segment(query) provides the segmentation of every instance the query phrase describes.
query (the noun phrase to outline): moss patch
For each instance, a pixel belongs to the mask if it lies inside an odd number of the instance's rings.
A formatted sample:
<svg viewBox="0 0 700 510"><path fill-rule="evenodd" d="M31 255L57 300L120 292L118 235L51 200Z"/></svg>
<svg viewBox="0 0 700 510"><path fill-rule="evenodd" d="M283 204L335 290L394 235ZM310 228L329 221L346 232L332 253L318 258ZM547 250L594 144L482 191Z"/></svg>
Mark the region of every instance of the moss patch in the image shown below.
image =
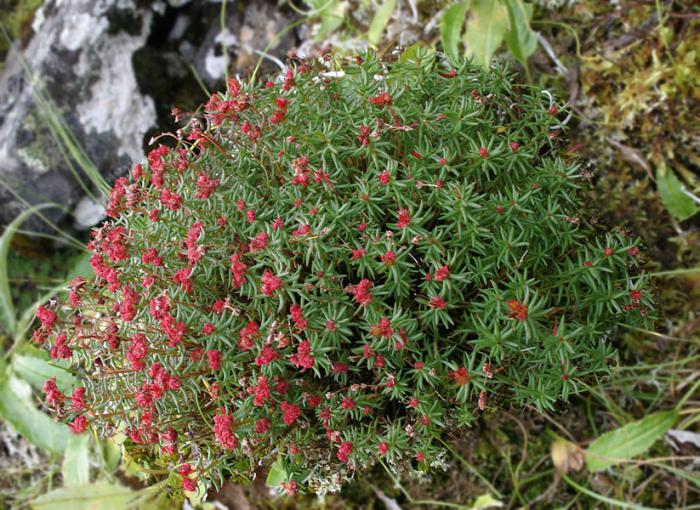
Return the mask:
<svg viewBox="0 0 700 510"><path fill-rule="evenodd" d="M2 26L10 38L24 40L30 36L32 31L31 26L36 10L42 5L43 0L0 0L0 26ZM0 34L0 73L2 70L4 61L10 48L10 44L5 34Z"/></svg>

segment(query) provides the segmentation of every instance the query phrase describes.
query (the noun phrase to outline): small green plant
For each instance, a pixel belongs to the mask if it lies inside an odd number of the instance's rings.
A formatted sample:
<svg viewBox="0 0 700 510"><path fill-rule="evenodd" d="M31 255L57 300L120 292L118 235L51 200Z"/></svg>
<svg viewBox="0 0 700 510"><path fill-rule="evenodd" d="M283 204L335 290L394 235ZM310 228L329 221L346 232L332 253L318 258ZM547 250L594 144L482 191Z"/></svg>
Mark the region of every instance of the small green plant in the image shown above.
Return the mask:
<svg viewBox="0 0 700 510"><path fill-rule="evenodd" d="M262 466L272 466L269 482L287 492L336 490L356 471L381 461L396 472L440 463L444 431L471 424L487 407L532 405L549 411L615 366L615 351L608 337L618 323L642 324L651 311L637 243L622 232L598 232L583 216L579 166L559 157L560 108L538 90L513 84L507 70L464 63L452 68L442 54L415 48L395 62L381 62L372 52L341 64L328 53L316 65L301 61L278 81L245 85L231 79L225 92L213 94L200 115L177 114L185 123L171 147L160 145L149 153L147 166L136 165L130 178L118 179L106 207L111 220L94 230L89 245L96 278L72 281L68 302L39 308L40 327L33 336L55 359L70 359L82 384L68 396L50 379L45 386L47 403L79 434L92 425L104 436L126 433L126 451L155 457L154 472L169 472L171 481L189 492L227 477L248 478Z"/></svg>

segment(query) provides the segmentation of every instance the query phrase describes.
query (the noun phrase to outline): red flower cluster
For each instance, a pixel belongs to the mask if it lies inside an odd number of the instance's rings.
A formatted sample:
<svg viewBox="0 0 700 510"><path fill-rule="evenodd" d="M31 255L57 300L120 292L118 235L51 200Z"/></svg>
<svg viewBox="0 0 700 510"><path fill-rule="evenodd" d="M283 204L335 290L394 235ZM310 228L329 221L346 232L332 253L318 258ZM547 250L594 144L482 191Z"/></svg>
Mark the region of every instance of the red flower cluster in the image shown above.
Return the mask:
<svg viewBox="0 0 700 510"><path fill-rule="evenodd" d="M340 461L344 462L348 462L351 453L353 448L353 444L352 441L346 441L341 443L337 452L336 456Z"/></svg>
<svg viewBox="0 0 700 510"><path fill-rule="evenodd" d="M298 419L301 414L301 409L297 406L286 401L282 401L280 405L281 410L283 414L282 418L284 423L287 425L291 425Z"/></svg>
<svg viewBox="0 0 700 510"><path fill-rule="evenodd" d="M408 209L399 209L398 214L398 220L397 224L398 228L407 228L411 223L411 217Z"/></svg>
<svg viewBox="0 0 700 510"><path fill-rule="evenodd" d="M261 291L265 296L271 297L282 285L282 280L274 275L270 270L266 270L262 277L262 286Z"/></svg>
<svg viewBox="0 0 700 510"><path fill-rule="evenodd" d="M357 285L351 286L350 291L353 295L356 301L362 306L366 306L372 301L372 297L371 290L374 286L373 282L365 278L360 281Z"/></svg>
<svg viewBox="0 0 700 510"><path fill-rule="evenodd" d="M290 355L290 361L295 367L299 367L304 370L313 368L315 361L311 349L311 345L309 340L305 340L298 345L296 354Z"/></svg>
<svg viewBox="0 0 700 510"><path fill-rule="evenodd" d="M520 321L525 321L528 316L528 307L520 301L516 300L510 300L506 302L508 307L509 307L510 311L508 315L509 317L514 318Z"/></svg>
<svg viewBox="0 0 700 510"><path fill-rule="evenodd" d="M217 441L224 448L228 450L234 450L238 445L238 439L233 431L233 425L234 421L233 417L225 412L225 410L220 410L214 417L214 433Z"/></svg>

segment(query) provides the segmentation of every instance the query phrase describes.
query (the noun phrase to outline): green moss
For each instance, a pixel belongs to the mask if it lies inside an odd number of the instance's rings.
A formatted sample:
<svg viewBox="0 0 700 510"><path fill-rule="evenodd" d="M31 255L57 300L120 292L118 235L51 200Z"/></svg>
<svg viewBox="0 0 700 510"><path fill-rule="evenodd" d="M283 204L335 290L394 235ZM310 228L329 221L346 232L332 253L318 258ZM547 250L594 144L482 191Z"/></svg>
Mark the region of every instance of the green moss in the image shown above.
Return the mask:
<svg viewBox="0 0 700 510"><path fill-rule="evenodd" d="M31 33L31 25L36 11L42 4L44 0L0 0L0 25L11 39L18 39L25 40ZM4 34L0 34L0 73L2 70L2 66L11 45Z"/></svg>
<svg viewBox="0 0 700 510"><path fill-rule="evenodd" d="M17 310L22 311L26 309L34 303L49 289L64 282L68 273L76 264L83 253L73 248L65 247L58 248L51 246L51 242L42 242L17 233L12 241L11 249L8 256L8 274L13 300Z"/></svg>

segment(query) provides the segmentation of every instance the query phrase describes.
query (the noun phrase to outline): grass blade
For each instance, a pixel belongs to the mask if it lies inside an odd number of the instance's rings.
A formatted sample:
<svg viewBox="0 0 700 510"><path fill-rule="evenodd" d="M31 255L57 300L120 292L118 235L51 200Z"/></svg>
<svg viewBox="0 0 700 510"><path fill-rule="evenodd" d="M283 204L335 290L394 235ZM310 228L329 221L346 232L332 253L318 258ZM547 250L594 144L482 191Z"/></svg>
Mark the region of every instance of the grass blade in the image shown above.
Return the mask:
<svg viewBox="0 0 700 510"><path fill-rule="evenodd" d="M14 305L9 284L8 257L11 240L21 224L38 211L53 206L49 204L40 204L24 211L20 214L8 225L0 238L0 320L5 330L14 335L17 323L16 311Z"/></svg>
<svg viewBox="0 0 700 510"><path fill-rule="evenodd" d="M633 503L620 501L604 496L582 486L575 482L565 474L562 473L562 478L571 486L578 491L604 503L611 505L616 508L635 510L658 510L651 507L647 507Z"/></svg>

